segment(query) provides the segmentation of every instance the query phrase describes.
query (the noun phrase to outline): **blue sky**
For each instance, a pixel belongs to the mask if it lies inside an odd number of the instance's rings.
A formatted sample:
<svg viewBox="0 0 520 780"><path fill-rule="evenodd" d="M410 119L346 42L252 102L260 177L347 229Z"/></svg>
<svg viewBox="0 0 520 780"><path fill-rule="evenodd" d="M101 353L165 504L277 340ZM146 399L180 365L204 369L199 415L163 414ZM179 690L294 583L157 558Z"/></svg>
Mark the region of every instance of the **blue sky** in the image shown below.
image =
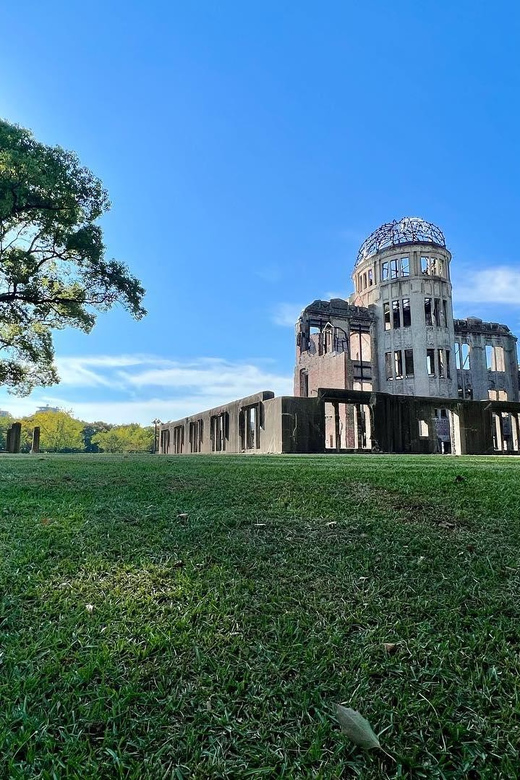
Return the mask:
<svg viewBox="0 0 520 780"><path fill-rule="evenodd" d="M263 389L291 394L294 353L293 324L299 310L314 299L351 293L350 275L359 244L380 224L407 215L422 217L441 226L452 254L455 314L503 322L520 335L520 273L515 236L520 213L520 4L498 0L494 5L476 0L325 2L166 2L30 0L2 7L3 34L0 52L0 116L32 129L39 141L74 149L107 186L114 207L102 222L109 255L125 260L147 289L148 318L136 324L121 310L102 315L90 336L68 330L55 335L61 384L20 399L0 392L0 406L21 415L44 403L71 409L82 419L149 423L153 418L172 419Z"/></svg>

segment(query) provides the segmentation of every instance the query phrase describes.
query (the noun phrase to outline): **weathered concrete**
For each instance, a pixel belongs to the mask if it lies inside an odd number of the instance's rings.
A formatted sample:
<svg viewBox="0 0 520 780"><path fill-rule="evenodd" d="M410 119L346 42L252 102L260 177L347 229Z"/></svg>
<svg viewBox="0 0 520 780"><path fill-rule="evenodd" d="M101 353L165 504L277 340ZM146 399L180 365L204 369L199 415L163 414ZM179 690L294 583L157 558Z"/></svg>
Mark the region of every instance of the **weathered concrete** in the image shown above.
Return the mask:
<svg viewBox="0 0 520 780"><path fill-rule="evenodd" d="M33 430L32 440L31 453L35 454L39 453L40 449L40 427L36 426Z"/></svg>
<svg viewBox="0 0 520 780"><path fill-rule="evenodd" d="M17 422L12 424L11 428L7 431L7 448L8 452L15 453L19 453L21 445L21 423Z"/></svg>
<svg viewBox="0 0 520 780"><path fill-rule="evenodd" d="M518 452L520 439L517 340L507 326L472 318L454 321L450 275L451 256L440 228L417 218L407 218L383 225L362 244L353 273L355 291L348 299L316 300L304 309L296 326L296 364L294 376L294 397L275 398L272 392L260 393L160 427L160 453L213 452L284 453L366 451L467 454Z"/></svg>

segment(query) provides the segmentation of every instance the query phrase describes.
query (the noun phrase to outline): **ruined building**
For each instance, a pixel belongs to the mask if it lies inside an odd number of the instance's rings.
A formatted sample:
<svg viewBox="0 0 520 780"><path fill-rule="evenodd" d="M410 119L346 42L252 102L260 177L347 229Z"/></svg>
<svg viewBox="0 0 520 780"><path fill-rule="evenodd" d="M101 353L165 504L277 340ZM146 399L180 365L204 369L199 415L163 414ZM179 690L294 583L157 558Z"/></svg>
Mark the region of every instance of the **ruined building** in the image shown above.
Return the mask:
<svg viewBox="0 0 520 780"><path fill-rule="evenodd" d="M364 451L466 453L519 453L519 378L516 339L507 326L472 317L454 320L450 271L451 256L440 228L419 218L406 218L383 225L368 237L359 250L352 277L355 291L348 299L316 300L304 309L296 326L296 361L293 396L276 398L269 391L160 427L159 451L163 453L209 452L331 452Z"/></svg>

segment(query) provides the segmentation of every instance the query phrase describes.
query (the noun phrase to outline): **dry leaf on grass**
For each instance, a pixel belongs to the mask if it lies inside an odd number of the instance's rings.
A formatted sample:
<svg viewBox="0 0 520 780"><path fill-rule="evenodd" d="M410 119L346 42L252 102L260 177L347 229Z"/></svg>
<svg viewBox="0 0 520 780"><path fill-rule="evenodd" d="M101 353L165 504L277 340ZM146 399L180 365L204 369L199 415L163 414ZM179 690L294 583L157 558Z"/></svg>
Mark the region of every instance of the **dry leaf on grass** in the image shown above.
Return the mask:
<svg viewBox="0 0 520 780"><path fill-rule="evenodd" d="M378 739L367 720L357 711L340 705L336 705L336 714L342 731L357 745L365 749L380 748L380 744Z"/></svg>

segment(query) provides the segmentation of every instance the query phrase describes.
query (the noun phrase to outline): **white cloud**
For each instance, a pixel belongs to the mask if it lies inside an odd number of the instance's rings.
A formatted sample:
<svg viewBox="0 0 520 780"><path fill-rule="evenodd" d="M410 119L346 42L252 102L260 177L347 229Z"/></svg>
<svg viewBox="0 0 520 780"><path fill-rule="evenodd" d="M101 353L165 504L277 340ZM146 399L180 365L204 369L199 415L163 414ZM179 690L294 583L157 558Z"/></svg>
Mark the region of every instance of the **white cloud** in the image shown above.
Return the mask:
<svg viewBox="0 0 520 780"><path fill-rule="evenodd" d="M500 303L514 305L520 305L520 270L507 266L498 266L494 268L478 271L474 271L458 283L454 280L454 298L458 301L481 303Z"/></svg>
<svg viewBox="0 0 520 780"><path fill-rule="evenodd" d="M289 303L279 303L272 312L272 322L277 325L284 327L294 327L305 305Z"/></svg>
<svg viewBox="0 0 520 780"><path fill-rule="evenodd" d="M292 378L264 368L265 361L234 362L216 358L199 358L183 362L150 355L103 355L99 356L70 356L57 359L63 382L54 388L38 388L28 398L18 398L0 390L0 406L18 417L33 413L37 407L47 404L72 411L77 418L91 421L102 420L112 423L138 422L147 425L155 417L165 420L177 419L218 406L263 390L271 390L277 395L292 394Z"/></svg>

